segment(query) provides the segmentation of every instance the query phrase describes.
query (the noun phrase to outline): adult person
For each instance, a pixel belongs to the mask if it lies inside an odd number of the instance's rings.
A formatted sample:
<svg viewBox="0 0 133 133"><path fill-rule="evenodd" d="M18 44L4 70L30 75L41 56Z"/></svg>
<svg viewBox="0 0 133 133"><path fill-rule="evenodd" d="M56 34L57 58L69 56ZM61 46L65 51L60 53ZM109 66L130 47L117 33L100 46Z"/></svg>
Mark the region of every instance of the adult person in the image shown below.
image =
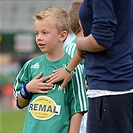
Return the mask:
<svg viewBox="0 0 133 133"><path fill-rule="evenodd" d="M78 38L76 43L77 51L68 65L67 68L73 71L76 66L82 59L82 54L84 50L86 52L85 59L85 72L87 76L88 86L89 108L88 112L87 129L87 133L132 133L132 94L133 90L132 81L132 61L131 54L132 50L131 37L131 0L120 0L122 1L114 0L84 0L81 6L79 13L80 19L84 33L84 37ZM56 72L51 76L51 80L47 81L53 83L65 79L62 85L62 89L66 85L72 76L63 69L59 70L53 72Z"/></svg>

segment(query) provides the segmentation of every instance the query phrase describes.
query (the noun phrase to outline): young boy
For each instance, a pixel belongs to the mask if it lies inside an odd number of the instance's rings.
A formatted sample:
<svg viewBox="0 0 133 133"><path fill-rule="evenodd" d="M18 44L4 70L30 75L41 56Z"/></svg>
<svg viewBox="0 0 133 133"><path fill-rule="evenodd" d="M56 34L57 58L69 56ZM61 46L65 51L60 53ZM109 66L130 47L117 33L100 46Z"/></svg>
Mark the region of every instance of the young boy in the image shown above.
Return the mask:
<svg viewBox="0 0 133 133"><path fill-rule="evenodd" d="M79 9L82 3L83 2L77 1L73 2L72 3L69 7L68 10L68 15L70 16L71 24L71 28L72 32L76 35L76 38L73 40L72 40L71 44L65 46L64 49L71 57L71 59L76 51L76 42L78 37L83 37L84 35L83 36L83 31L79 18L79 14L78 16ZM87 118L87 114L86 112L82 118L80 129L79 133L86 133L86 128ZM85 77L84 69L84 60L81 62L79 63L82 65L81 72L82 70ZM88 85L86 83L86 90L88 89ZM84 81L83 81L81 82L86 82Z"/></svg>
<svg viewBox="0 0 133 133"><path fill-rule="evenodd" d="M78 37L82 37L84 36L83 33L82 26L81 26L78 14L79 9L82 3L83 2L74 1L76 2L71 2L73 3L69 6L68 10L68 14L70 18L71 22L71 30L75 35L76 36L69 45L65 45L64 48L65 52L66 51L72 58L73 56L76 51L76 41ZM83 63L84 62L80 63L83 64Z"/></svg>
<svg viewBox="0 0 133 133"><path fill-rule="evenodd" d="M17 105L19 108L23 108L28 105L28 109L24 126L23 133L35 133L33 132L40 133L78 133L83 113L87 111L88 107L86 93L86 88L84 82L77 82L84 78L83 74L77 68L75 73L70 81L67 85L64 90L61 90L61 86L62 82L59 82L55 84L48 84L47 81L51 76L47 76L53 73L53 70L65 67L66 71L73 73L68 69L67 69L66 65L71 59L69 55L63 51L63 43L66 38L68 33L70 29L70 19L66 12L62 9L55 7L51 7L44 10L34 16L35 21L34 28L35 28L36 40L37 45L44 54L36 58L32 59L25 63L18 75L14 84L14 95L17 100Z"/></svg>

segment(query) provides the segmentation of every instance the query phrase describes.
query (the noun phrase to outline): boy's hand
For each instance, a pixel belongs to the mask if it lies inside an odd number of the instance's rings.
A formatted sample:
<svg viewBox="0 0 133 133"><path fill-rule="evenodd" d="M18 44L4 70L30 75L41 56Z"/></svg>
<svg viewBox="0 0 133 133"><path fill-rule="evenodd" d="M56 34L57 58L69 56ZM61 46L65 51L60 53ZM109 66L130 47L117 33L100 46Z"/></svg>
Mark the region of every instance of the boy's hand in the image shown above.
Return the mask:
<svg viewBox="0 0 133 133"><path fill-rule="evenodd" d="M49 76L48 76L41 78L42 74L42 72L40 73L27 84L26 87L27 91L34 93L45 94L47 94L49 92L45 90L49 90L52 89L54 85L51 83L46 83L46 79L47 80L51 77Z"/></svg>
<svg viewBox="0 0 133 133"><path fill-rule="evenodd" d="M72 74L68 73L64 68L59 68L61 69L53 70L54 73L51 75L50 74L50 79L45 82L50 83L52 84L63 80L63 82L61 86L61 90L62 88L63 90L72 77Z"/></svg>

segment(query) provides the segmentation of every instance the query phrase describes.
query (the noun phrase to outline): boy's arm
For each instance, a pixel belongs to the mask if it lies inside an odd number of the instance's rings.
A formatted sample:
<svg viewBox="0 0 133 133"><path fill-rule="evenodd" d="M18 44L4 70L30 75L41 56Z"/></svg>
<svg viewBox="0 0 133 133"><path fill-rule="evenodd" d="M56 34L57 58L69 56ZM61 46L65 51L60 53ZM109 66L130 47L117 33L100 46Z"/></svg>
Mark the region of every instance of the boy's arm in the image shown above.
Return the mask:
<svg viewBox="0 0 133 133"><path fill-rule="evenodd" d="M63 80L62 86L61 87L62 89L65 88L65 87L72 77L72 74L67 71L63 68L60 69L52 71L54 72L51 76L49 80L46 82L51 83L52 83L52 84L60 81ZM78 53L77 54L77 50L73 57L70 61L68 65L67 64L67 68L71 71L75 71L74 70L79 63L83 60L83 57L80 57Z"/></svg>
<svg viewBox="0 0 133 133"><path fill-rule="evenodd" d="M72 94L73 100L70 98L72 100L68 101L70 102L70 109L71 115L70 128L69 133L79 133L79 131L82 119L82 115L86 112L87 112L88 108L88 99L86 94L85 77L83 69L83 66L82 65L78 65L76 69L75 75L74 73L72 80L68 83L72 83L71 86L73 87L68 89L72 92L70 92L70 97Z"/></svg>
<svg viewBox="0 0 133 133"><path fill-rule="evenodd" d="M71 60L67 66L68 69L73 71L79 63L83 60L84 54L83 50L84 51L89 52L100 52L105 50L107 49L103 47L98 44L92 35L91 33L89 36L85 37L81 37L77 38L76 47L77 48L76 52ZM72 76L70 73L66 72L66 70L65 69L62 69L54 71L55 73L53 74L48 82L55 83L59 81L63 80L62 88L65 88L66 85L70 80Z"/></svg>
<svg viewBox="0 0 133 133"><path fill-rule="evenodd" d="M77 49L73 57L70 61L68 65L67 66L68 69L73 71L77 66L84 58L83 55L84 57L84 52Z"/></svg>
<svg viewBox="0 0 133 133"><path fill-rule="evenodd" d="M77 113L75 114L71 117L70 127L69 132L70 133L79 133L80 126L82 118L82 113Z"/></svg>
<svg viewBox="0 0 133 133"><path fill-rule="evenodd" d="M26 107L28 105L29 101L29 100L24 99L20 94L21 93L18 93L17 102L17 107L21 109L22 108Z"/></svg>

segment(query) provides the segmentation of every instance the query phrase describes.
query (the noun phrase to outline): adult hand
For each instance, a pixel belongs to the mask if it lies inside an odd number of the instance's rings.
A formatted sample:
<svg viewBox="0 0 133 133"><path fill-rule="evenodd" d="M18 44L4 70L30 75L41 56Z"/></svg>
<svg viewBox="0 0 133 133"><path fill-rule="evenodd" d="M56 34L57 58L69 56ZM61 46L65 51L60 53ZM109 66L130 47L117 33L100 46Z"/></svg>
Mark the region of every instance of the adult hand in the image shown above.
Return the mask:
<svg viewBox="0 0 133 133"><path fill-rule="evenodd" d="M34 93L45 94L47 94L49 92L45 90L49 90L52 89L54 85L51 83L47 83L46 81L51 77L49 76L48 76L41 78L42 74L42 72L40 73L27 84L26 87L27 91Z"/></svg>
<svg viewBox="0 0 133 133"><path fill-rule="evenodd" d="M54 72L51 76L50 74L50 79L45 82L53 84L55 83L63 80L63 82L61 86L61 90L62 88L63 90L72 77L72 74L68 73L64 68L62 68L52 71Z"/></svg>

